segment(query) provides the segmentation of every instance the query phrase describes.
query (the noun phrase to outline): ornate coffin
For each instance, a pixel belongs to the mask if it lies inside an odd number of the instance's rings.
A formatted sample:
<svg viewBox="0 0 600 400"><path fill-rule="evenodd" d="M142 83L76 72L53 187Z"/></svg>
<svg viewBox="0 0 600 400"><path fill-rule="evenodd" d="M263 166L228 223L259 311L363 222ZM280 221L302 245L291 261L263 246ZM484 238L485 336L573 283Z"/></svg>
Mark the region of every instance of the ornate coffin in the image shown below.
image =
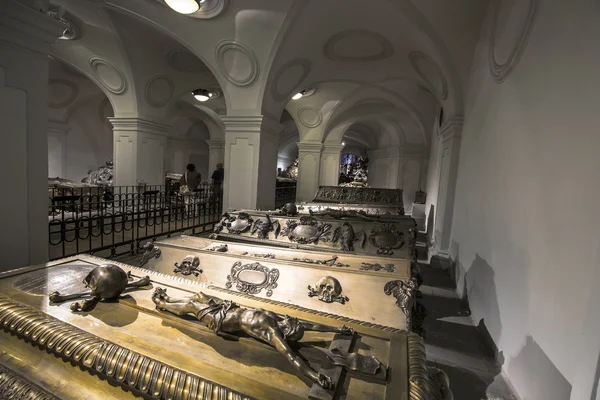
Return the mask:
<svg viewBox="0 0 600 400"><path fill-rule="evenodd" d="M71 301L56 303L49 301L50 292L70 293L84 289L81 281L100 264L110 261L87 256L80 256L0 274L0 392L7 398L73 399L127 399L132 398L175 399L348 399L435 399L426 365L423 342L417 335L295 305L262 298L200 282L180 279L122 264L116 266L125 277L140 278L147 274L150 285L124 292L117 300L101 300L94 309L83 313L70 311ZM287 315L289 319L298 318L310 325L338 327L342 324L355 329L339 328L342 333L307 331L291 350L298 353L311 369L329 377L339 391L327 390L302 374L275 348L249 337L214 332L194 317L181 317L156 307L153 301L161 291L173 297L184 298L194 294L217 297L226 301L214 308L228 314L229 307L258 310L260 315ZM376 368L370 368L366 360L377 360ZM96 281L94 288L107 281Z"/></svg>
<svg viewBox="0 0 600 400"><path fill-rule="evenodd" d="M356 204L367 205L390 206L403 207L403 193L402 189L390 189L376 188L354 187L326 186L320 186L311 202L324 203L335 203Z"/></svg>
<svg viewBox="0 0 600 400"><path fill-rule="evenodd" d="M368 256L378 256L394 258L416 259L415 247L416 233L416 221L410 217L397 220L383 220L367 218L358 218L351 220L344 220L327 217L304 215L291 216L279 215L269 215L259 211L233 212L224 214L219 223L215 225L213 237L228 240L258 243L268 245L308 250L334 251L338 252L343 251Z"/></svg>
<svg viewBox="0 0 600 400"><path fill-rule="evenodd" d="M357 255L284 249L186 236L149 243L146 247L140 266L154 271L195 281L202 282L263 298L300 306L361 321L366 324L375 324L386 329L411 329L413 312L418 282L408 260L377 257L366 258ZM420 331L421 316L416 316L416 330Z"/></svg>

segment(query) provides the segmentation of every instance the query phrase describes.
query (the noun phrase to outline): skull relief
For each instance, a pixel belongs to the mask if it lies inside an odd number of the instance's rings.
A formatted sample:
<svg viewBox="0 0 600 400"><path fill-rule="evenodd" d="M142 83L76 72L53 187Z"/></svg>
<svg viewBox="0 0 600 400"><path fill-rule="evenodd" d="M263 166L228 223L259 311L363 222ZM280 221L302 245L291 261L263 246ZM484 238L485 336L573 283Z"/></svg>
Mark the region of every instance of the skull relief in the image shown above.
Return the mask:
<svg viewBox="0 0 600 400"><path fill-rule="evenodd" d="M314 289L310 284L308 287L309 291L308 296L311 297L316 297L320 300L327 303L338 302L343 304L350 299L346 296L342 296L342 286L336 278L329 276L321 278L316 284Z"/></svg>

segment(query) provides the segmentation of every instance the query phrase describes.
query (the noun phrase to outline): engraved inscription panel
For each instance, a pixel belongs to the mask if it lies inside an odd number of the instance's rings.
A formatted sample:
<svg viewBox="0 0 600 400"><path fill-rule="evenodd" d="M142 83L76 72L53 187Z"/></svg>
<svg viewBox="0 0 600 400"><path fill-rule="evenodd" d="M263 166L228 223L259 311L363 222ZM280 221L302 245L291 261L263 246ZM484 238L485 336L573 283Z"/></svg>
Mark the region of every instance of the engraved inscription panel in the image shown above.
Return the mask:
<svg viewBox="0 0 600 400"><path fill-rule="evenodd" d="M63 293L72 293L79 292L85 289L82 281L96 265L80 262L76 262L38 270L31 272L16 280L13 285L14 288L30 294L43 296L47 295L51 292L56 291Z"/></svg>
<svg viewBox="0 0 600 400"><path fill-rule="evenodd" d="M238 274L238 279L243 282L255 285L262 285L267 281L268 277L266 273L262 271L248 270L243 270Z"/></svg>

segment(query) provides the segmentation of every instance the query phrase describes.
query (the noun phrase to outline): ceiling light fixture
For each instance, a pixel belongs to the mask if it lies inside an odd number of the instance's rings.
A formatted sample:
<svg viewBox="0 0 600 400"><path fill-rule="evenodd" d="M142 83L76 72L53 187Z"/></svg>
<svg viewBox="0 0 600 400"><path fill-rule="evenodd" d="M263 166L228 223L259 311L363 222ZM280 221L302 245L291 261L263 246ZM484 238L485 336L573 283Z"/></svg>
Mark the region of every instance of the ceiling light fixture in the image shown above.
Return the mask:
<svg viewBox="0 0 600 400"><path fill-rule="evenodd" d="M167 5L175 11L181 14L191 14L196 12L200 9L202 4L206 0L164 0Z"/></svg>
<svg viewBox="0 0 600 400"><path fill-rule="evenodd" d="M197 89L192 92L192 94L196 100L203 102L220 97L220 93L215 91L211 91L204 89Z"/></svg>
<svg viewBox="0 0 600 400"><path fill-rule="evenodd" d="M342 142L341 145L344 146L346 145L345 142Z"/></svg>
<svg viewBox="0 0 600 400"><path fill-rule="evenodd" d="M292 98L293 100L297 100L303 97L305 97L311 95L315 93L316 89L312 88L308 89L305 89L295 94Z"/></svg>

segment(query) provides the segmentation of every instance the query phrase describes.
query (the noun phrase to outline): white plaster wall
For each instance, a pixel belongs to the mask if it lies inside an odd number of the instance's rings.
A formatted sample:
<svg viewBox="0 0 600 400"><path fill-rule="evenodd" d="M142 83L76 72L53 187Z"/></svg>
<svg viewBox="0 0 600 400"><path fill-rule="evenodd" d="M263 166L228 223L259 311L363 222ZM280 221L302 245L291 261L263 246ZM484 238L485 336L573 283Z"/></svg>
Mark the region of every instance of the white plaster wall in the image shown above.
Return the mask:
<svg viewBox="0 0 600 400"><path fill-rule="evenodd" d="M597 207L600 194L600 136L597 123L600 59L597 40L600 36L600 6L596 1L539 1L538 15L525 53L511 76L502 85L492 81L488 66L487 30L483 31L471 74L460 158L450 256L457 262L458 291L468 295L474 320L484 323L503 356L503 369L523 400L584 400L597 398L597 384L600 367L600 214ZM435 198L435 180L429 180L428 203ZM518 28L509 24L505 30L510 33ZM431 165L428 171L434 176L437 166Z"/></svg>
<svg viewBox="0 0 600 400"><path fill-rule="evenodd" d="M436 124L431 136L431 148L429 160L429 165L427 171L427 182L425 190L427 194L426 205L426 225L427 239L430 241L433 235L437 201L439 186L439 162L440 142L438 138L438 129Z"/></svg>

